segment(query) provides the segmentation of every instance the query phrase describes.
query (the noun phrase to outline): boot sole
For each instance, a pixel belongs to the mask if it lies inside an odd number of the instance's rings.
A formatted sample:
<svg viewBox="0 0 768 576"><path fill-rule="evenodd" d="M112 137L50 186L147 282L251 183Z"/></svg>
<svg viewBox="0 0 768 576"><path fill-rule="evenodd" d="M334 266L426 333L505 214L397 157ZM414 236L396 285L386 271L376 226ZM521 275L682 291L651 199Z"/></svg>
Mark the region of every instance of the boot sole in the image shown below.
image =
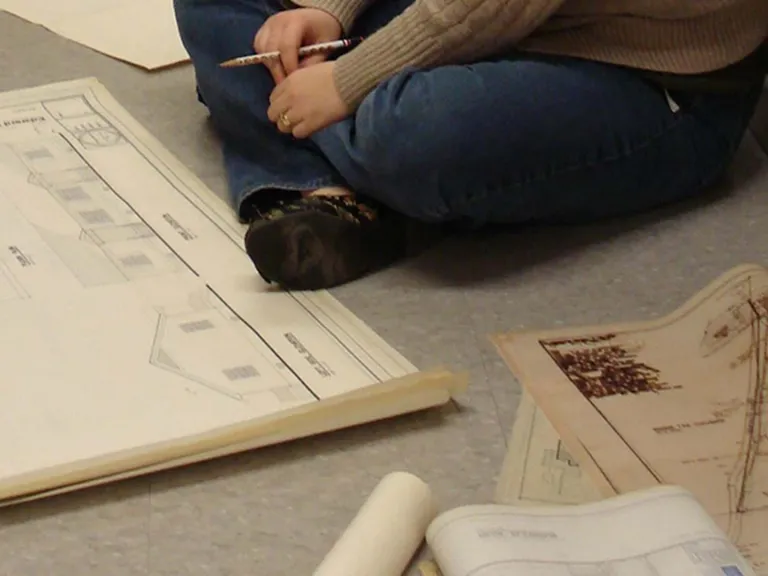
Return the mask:
<svg viewBox="0 0 768 576"><path fill-rule="evenodd" d="M253 221L245 236L245 248L256 269L266 282L277 284L286 290L321 290L347 283L364 275L370 268L370 255L359 226L335 216L318 212L288 214L275 220Z"/></svg>

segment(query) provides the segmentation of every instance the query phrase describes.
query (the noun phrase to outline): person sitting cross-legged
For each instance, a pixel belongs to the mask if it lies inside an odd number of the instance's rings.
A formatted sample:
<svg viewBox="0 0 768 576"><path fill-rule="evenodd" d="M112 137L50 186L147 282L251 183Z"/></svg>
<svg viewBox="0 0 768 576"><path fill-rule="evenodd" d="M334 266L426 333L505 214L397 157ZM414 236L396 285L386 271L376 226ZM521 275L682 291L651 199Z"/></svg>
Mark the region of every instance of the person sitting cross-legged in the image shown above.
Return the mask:
<svg viewBox="0 0 768 576"><path fill-rule="evenodd" d="M407 231L415 222L433 226L550 223L583 223L641 212L704 193L727 171L754 112L763 85L768 18L767 0L293 0L174 0L180 34L194 67L197 92L221 138L233 208L248 225L244 246L262 277L289 290L324 289L348 282L392 264L405 254ZM299 56L300 46L358 36L365 39L346 53ZM280 57L264 64L224 69L220 62L255 52L280 51Z"/></svg>

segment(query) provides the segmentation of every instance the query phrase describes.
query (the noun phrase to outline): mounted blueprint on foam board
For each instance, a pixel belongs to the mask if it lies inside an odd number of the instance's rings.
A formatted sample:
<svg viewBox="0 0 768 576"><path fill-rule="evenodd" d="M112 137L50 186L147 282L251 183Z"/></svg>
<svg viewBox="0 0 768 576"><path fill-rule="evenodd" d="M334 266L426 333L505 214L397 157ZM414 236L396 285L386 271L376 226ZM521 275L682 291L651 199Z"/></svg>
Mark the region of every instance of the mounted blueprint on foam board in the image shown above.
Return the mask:
<svg viewBox="0 0 768 576"><path fill-rule="evenodd" d="M231 210L130 117L98 82L90 79L0 94L0 363L0 505L323 432L443 404L464 382L446 372L421 373L326 293L290 293L273 290L258 277L242 246L243 228Z"/></svg>
<svg viewBox="0 0 768 576"><path fill-rule="evenodd" d="M151 70L159 69L188 61L189 57L181 42L177 29L172 0L0 0L0 10L4 10L26 20L43 26L56 34L114 58Z"/></svg>

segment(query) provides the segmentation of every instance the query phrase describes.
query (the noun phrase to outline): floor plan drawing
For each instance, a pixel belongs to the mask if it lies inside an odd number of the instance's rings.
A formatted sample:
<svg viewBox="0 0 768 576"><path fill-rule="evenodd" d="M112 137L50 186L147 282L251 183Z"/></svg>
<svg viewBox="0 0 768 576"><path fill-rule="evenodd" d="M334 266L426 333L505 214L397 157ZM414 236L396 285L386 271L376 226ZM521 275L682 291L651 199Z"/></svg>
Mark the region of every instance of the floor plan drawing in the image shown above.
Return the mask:
<svg viewBox="0 0 768 576"><path fill-rule="evenodd" d="M507 447L507 452L497 484L495 498L496 503L523 505L575 505L600 499L601 495L569 451L544 413L537 407L530 394L523 391Z"/></svg>
<svg viewBox="0 0 768 576"><path fill-rule="evenodd" d="M417 372L416 368L325 292L293 293L276 290L259 279L243 247L244 228L232 211L131 118L96 80L84 80L0 94L0 303L3 382L0 397L6 415L0 421L0 489L41 470L67 470L71 462L101 461L144 446L166 443L257 420L372 387Z"/></svg>

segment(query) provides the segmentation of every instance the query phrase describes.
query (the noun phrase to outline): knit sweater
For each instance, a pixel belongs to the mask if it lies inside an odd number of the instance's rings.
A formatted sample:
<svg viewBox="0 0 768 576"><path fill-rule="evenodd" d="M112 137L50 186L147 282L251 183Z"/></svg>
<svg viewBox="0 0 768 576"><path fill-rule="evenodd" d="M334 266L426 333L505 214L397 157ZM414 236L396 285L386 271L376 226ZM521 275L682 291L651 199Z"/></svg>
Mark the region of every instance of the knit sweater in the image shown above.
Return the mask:
<svg viewBox="0 0 768 576"><path fill-rule="evenodd" d="M406 10L354 49L338 58L334 71L336 85L343 99L353 110L378 84L406 68L427 68L441 65L468 63L506 51L519 51L576 57L644 70L681 75L694 75L724 68L740 61L759 47L768 37L768 0L416 0ZM318 8L336 16L347 34L355 20L371 2L385 2L389 0L292 0L297 6Z"/></svg>

